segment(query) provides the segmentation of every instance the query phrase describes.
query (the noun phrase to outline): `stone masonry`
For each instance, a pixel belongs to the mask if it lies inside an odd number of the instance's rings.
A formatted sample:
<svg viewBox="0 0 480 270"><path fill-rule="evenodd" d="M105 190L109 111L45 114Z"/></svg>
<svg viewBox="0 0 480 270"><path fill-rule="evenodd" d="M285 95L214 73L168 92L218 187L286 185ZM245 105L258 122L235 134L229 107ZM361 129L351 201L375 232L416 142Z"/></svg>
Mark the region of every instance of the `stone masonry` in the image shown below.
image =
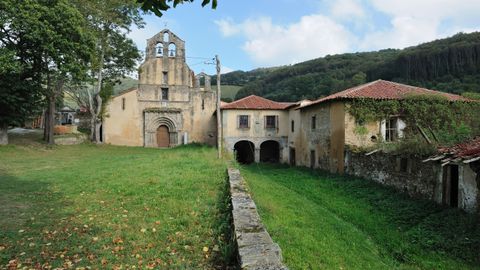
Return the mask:
<svg viewBox="0 0 480 270"><path fill-rule="evenodd" d="M266 229L262 223L254 202L247 190L245 183L238 169L229 168L228 173L232 205L232 209L235 237L238 249L239 262L241 269L248 270L258 270L262 269L275 270L287 270L288 268L282 264L282 259L281 250L278 244L274 243Z"/></svg>

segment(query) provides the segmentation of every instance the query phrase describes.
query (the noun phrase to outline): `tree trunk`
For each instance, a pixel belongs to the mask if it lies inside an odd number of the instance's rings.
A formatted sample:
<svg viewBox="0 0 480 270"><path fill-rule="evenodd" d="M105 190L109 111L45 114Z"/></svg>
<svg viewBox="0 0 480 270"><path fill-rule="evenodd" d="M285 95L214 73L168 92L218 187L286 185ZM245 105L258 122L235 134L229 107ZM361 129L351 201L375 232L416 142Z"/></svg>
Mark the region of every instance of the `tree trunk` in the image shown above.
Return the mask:
<svg viewBox="0 0 480 270"><path fill-rule="evenodd" d="M6 123L0 123L0 145L7 145L8 143L8 124Z"/></svg>
<svg viewBox="0 0 480 270"><path fill-rule="evenodd" d="M101 140L102 133L101 135L100 129L102 125L101 113L102 105L102 100L99 94L96 95L97 107L96 115L95 128L95 141L98 145L98 143L102 143L102 138Z"/></svg>
<svg viewBox="0 0 480 270"><path fill-rule="evenodd" d="M96 116L94 110L93 98L91 93L90 90L87 89L88 98L89 106L89 111L91 116L90 121L90 140L93 141L94 141L95 137L95 122Z"/></svg>
<svg viewBox="0 0 480 270"><path fill-rule="evenodd" d="M48 115L48 109L46 109L44 110L43 125L43 139L45 142L48 141L48 123L49 125L48 120L49 116Z"/></svg>
<svg viewBox="0 0 480 270"><path fill-rule="evenodd" d="M46 120L46 127L48 127L48 129L46 129L46 140L47 144L52 145L54 144L54 128L55 122L54 124L55 114L55 95L51 95L48 99L48 117Z"/></svg>
<svg viewBox="0 0 480 270"><path fill-rule="evenodd" d="M102 86L103 76L102 71L103 73L104 55L104 47L102 43L101 50L100 59L98 73L97 88L95 94L94 92L94 97L96 101L96 106L94 115L92 115L92 119L94 119L95 127L95 141L97 144L101 143L100 135L100 129L102 122L101 116L102 104L102 99L100 95L100 93Z"/></svg>

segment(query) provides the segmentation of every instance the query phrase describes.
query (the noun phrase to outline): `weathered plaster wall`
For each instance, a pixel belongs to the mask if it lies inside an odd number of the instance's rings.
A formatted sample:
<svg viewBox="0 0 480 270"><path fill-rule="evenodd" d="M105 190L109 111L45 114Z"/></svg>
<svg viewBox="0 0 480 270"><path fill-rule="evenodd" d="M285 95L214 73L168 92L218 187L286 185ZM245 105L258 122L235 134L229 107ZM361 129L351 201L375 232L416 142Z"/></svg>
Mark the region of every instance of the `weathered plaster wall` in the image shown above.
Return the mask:
<svg viewBox="0 0 480 270"><path fill-rule="evenodd" d="M321 104L304 108L300 112L300 116L301 128L295 143L297 159L297 165L310 167L310 154L312 150L315 151L315 161L314 168L320 168L326 170L330 170L330 131L331 127L330 110L330 103L325 104ZM312 116L316 116L316 129L311 128Z"/></svg>
<svg viewBox="0 0 480 270"><path fill-rule="evenodd" d="M299 152L298 154L299 149L296 147L300 147L301 141L301 137L300 135L302 131L302 127L300 110L295 109L297 108L293 108L289 110L288 127L288 147L291 148L295 149L295 159L294 164L298 164L299 163L298 159ZM294 130L292 133L291 126L292 120L294 124ZM292 164L292 160L290 160L290 156L288 154L288 163Z"/></svg>
<svg viewBox="0 0 480 270"><path fill-rule="evenodd" d="M330 145L330 172L335 173L344 173L344 159L345 137L345 111L343 102L333 102L330 106Z"/></svg>
<svg viewBox="0 0 480 270"><path fill-rule="evenodd" d="M401 157L387 154L379 152L366 156L364 152L358 153L352 152L347 148L345 162L345 173L372 180L388 186L391 186L401 191L405 192L414 197L420 197L436 201L436 198L441 197L441 184L439 176L441 173L441 168L433 163L423 163L421 158L408 158L405 172L401 170Z"/></svg>
<svg viewBox="0 0 480 270"><path fill-rule="evenodd" d="M459 166L459 194L458 198L459 202L458 201L459 208L465 209L468 212L475 212L477 209L477 202L479 199L479 191L476 179L478 174L467 164Z"/></svg>
<svg viewBox="0 0 480 270"><path fill-rule="evenodd" d="M225 146L225 149L233 152L235 144L240 141L245 140L252 142L255 146L255 161L259 160L260 147L263 142L270 140L277 141L280 146L280 162L284 163L288 162L288 147L287 143L289 123L288 122L288 111L284 110L222 110L223 141ZM278 115L278 128L274 129L265 129L265 115ZM246 129L237 127L238 115L249 115L250 123L250 128Z"/></svg>
<svg viewBox="0 0 480 270"><path fill-rule="evenodd" d="M374 145L376 141L381 140L380 127L380 122L378 121L369 122L364 124L365 134L359 134L357 130L356 130L358 125L356 124L355 119L352 115L348 113L348 108L345 113L345 145L361 147L370 146ZM372 140L372 137L376 139ZM348 104L345 105L348 106Z"/></svg>
<svg viewBox="0 0 480 270"><path fill-rule="evenodd" d="M106 108L107 117L103 119L102 129L105 143L120 145L135 146L143 146L143 138L142 134L143 130L142 122L142 116L137 99L138 90L134 90L115 97L110 100ZM122 99L125 99L125 110L122 109Z"/></svg>

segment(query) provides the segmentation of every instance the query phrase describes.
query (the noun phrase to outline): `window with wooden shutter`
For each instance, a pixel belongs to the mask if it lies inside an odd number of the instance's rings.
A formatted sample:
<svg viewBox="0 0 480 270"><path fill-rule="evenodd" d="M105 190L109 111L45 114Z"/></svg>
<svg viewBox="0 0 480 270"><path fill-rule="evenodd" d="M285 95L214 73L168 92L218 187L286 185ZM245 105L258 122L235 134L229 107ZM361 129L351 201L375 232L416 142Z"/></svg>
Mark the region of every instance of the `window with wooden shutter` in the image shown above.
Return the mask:
<svg viewBox="0 0 480 270"><path fill-rule="evenodd" d="M249 116L247 115L239 115L237 119L237 124L238 128L243 129L248 129L249 127Z"/></svg>
<svg viewBox="0 0 480 270"><path fill-rule="evenodd" d="M268 129L273 129L277 127L278 125L278 120L277 116L273 115L269 115L265 116L265 128Z"/></svg>

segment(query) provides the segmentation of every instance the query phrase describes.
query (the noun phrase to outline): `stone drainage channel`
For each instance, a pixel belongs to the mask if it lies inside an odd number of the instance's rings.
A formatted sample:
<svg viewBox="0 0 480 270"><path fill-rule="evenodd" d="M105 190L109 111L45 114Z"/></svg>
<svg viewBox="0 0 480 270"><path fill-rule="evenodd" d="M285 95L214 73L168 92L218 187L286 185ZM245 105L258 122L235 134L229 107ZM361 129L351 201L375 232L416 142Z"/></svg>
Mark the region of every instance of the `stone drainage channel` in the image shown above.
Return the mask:
<svg viewBox="0 0 480 270"><path fill-rule="evenodd" d="M244 181L238 169L228 168L228 175L232 206L233 223L236 242L238 250L238 256L240 268L246 270L258 270L262 269L275 270L286 270L288 269L282 262L281 250L278 244L274 243L262 222L260 217L257 211L256 206L247 189Z"/></svg>

